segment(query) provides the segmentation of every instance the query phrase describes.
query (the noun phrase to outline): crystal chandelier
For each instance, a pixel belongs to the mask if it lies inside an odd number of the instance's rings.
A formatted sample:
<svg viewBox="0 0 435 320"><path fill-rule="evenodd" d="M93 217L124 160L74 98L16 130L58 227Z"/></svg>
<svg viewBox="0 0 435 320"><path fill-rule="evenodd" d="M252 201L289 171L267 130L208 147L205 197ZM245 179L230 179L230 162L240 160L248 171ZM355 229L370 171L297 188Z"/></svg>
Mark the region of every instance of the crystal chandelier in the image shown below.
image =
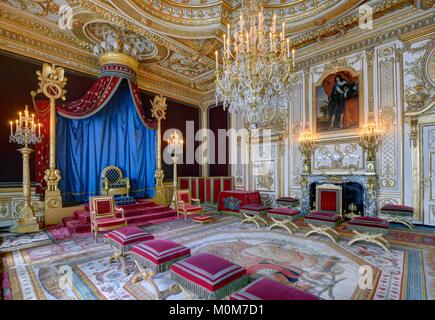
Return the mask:
<svg viewBox="0 0 435 320"><path fill-rule="evenodd" d="M216 60L216 103L222 99L224 109L228 108L231 113L239 113L244 115L246 123L257 125L264 122L266 116L287 110L289 102L289 76L294 68L295 50L290 51L290 43L289 38L285 39L285 25L283 21L281 32L277 33L276 24L276 14L272 18L272 23L270 27L265 26L265 17L263 11L263 7L251 0L247 5L242 7L237 29L232 37L230 30L230 24L227 25L227 32L223 38L224 45L222 58L223 68L219 70L218 51L215 52Z"/></svg>

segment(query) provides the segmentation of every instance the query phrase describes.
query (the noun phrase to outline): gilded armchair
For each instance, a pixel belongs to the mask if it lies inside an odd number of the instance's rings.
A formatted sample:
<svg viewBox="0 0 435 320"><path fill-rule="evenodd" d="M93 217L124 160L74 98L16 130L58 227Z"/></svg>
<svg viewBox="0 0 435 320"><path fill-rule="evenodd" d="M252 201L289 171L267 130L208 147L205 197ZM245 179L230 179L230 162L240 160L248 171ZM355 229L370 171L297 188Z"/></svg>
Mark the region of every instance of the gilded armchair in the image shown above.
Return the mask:
<svg viewBox="0 0 435 320"><path fill-rule="evenodd" d="M130 181L128 177L123 177L121 169L115 166L109 166L104 168L101 175L101 187L100 194L103 195L129 195L130 187Z"/></svg>
<svg viewBox="0 0 435 320"><path fill-rule="evenodd" d="M127 226L127 221L124 216L124 209L115 207L113 196L97 196L89 198L89 203L91 226L91 231L96 240L99 233L108 231L116 229ZM121 216L119 217L117 216L117 212Z"/></svg>
<svg viewBox="0 0 435 320"><path fill-rule="evenodd" d="M196 214L202 213L203 210L200 203L200 200L198 199L191 198L189 189L184 189L182 190L177 190L176 193L177 198L176 200L177 218L179 219L180 214L184 216L186 221L187 215Z"/></svg>

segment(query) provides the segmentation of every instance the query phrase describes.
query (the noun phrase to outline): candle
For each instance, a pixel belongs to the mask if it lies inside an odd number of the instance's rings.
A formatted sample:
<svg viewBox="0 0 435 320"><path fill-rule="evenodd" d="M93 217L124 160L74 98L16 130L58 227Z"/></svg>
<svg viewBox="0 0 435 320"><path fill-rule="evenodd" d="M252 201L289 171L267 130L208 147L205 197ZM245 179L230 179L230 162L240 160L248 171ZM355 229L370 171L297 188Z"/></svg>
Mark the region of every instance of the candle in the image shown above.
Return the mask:
<svg viewBox="0 0 435 320"><path fill-rule="evenodd" d="M13 123L14 122L10 121L10 134L13 135Z"/></svg>
<svg viewBox="0 0 435 320"><path fill-rule="evenodd" d="M216 70L218 70L218 52L216 49L215 53L216 63Z"/></svg>
<svg viewBox="0 0 435 320"><path fill-rule="evenodd" d="M230 36L230 24L227 24L227 29L228 39Z"/></svg>
<svg viewBox="0 0 435 320"><path fill-rule="evenodd" d="M19 113L19 121L21 124L21 117L22 113L20 111Z"/></svg>
<svg viewBox="0 0 435 320"><path fill-rule="evenodd" d="M285 28L285 24L286 23L282 22L282 28L281 37L281 41L284 41Z"/></svg>
<svg viewBox="0 0 435 320"><path fill-rule="evenodd" d="M38 135L41 136L41 123L38 123Z"/></svg>
<svg viewBox="0 0 435 320"><path fill-rule="evenodd" d="M286 41L287 54L287 58L291 57L290 56L289 42L289 38L287 38Z"/></svg>
<svg viewBox="0 0 435 320"><path fill-rule="evenodd" d="M18 131L18 120L16 120L16 131Z"/></svg>
<svg viewBox="0 0 435 320"><path fill-rule="evenodd" d="M227 57L229 60L230 56L230 50L231 52L230 45L230 37L228 37L227 40Z"/></svg>
<svg viewBox="0 0 435 320"><path fill-rule="evenodd" d="M275 34L276 30L276 14L274 14L273 17L272 29L272 33Z"/></svg>
<svg viewBox="0 0 435 320"><path fill-rule="evenodd" d="M295 65L295 50L293 47L292 52L292 58L293 68Z"/></svg>
<svg viewBox="0 0 435 320"><path fill-rule="evenodd" d="M224 57L226 53L226 36L224 33L223 37L224 47Z"/></svg>

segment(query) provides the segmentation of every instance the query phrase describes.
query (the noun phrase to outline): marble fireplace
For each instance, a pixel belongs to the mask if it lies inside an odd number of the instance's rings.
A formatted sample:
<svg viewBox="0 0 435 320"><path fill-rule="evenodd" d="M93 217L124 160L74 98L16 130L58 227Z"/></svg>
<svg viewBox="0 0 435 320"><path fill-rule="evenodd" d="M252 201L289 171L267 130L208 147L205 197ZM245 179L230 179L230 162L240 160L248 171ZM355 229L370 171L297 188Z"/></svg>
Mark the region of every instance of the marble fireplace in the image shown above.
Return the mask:
<svg viewBox="0 0 435 320"><path fill-rule="evenodd" d="M323 184L332 184L339 185L343 188L342 207L346 214L349 204L352 203L356 205L356 213L360 212L364 216L377 216L376 193L376 175L372 174L338 174L330 175L308 174L302 174L301 212L305 215L315 208L314 201L316 201L316 186Z"/></svg>

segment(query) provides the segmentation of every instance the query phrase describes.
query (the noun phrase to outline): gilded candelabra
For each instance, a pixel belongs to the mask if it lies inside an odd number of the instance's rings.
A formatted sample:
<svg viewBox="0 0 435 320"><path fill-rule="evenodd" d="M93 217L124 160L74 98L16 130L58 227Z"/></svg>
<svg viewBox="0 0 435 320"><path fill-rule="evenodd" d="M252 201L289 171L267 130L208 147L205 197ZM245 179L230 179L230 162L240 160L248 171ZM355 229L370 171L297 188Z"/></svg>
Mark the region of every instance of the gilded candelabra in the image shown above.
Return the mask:
<svg viewBox="0 0 435 320"><path fill-rule="evenodd" d="M311 172L311 158L313 150L315 143L315 137L312 131L310 130L306 130L301 133L301 134L299 138L299 149L302 154L304 159L303 162L303 173L307 173L310 174Z"/></svg>
<svg viewBox="0 0 435 320"><path fill-rule="evenodd" d="M168 151L170 152L173 162L173 192L172 199L170 207L173 209L176 208L176 200L177 178L177 162L178 158L177 155L180 151L181 150L183 145L183 141L175 131L169 138L167 141L168 143Z"/></svg>
<svg viewBox="0 0 435 320"><path fill-rule="evenodd" d="M37 94L42 93L50 100L50 112L49 157L49 168L46 169L44 173L44 179L47 184L47 188L45 192L45 214L47 214L49 210L58 208L62 206L62 200L60 191L58 185L61 178L60 170L56 169L56 100L59 99L65 100L65 92L64 87L67 83L67 79L64 75L64 68L44 63L41 71L36 72L39 83L39 87L36 91L32 91L31 94L34 99Z"/></svg>
<svg viewBox="0 0 435 320"><path fill-rule="evenodd" d="M16 224L12 227L11 231L18 233L29 233L39 231L39 225L35 217L33 208L31 202L30 171L29 162L30 155L33 150L27 146L30 144L36 144L41 142L41 123L35 123L35 118L34 114L30 115L28 111L28 107L26 104L24 112L25 113L19 112L19 117L15 122L15 130L12 120L10 123L10 134L9 141L25 146L17 151L21 152L23 160L23 191L24 205L21 211L20 217Z"/></svg>
<svg viewBox="0 0 435 320"><path fill-rule="evenodd" d="M370 122L363 126L360 132L360 138L359 143L362 149L366 151L367 169L368 172L375 173L376 153L380 145L382 137L384 130L382 126L374 122Z"/></svg>

